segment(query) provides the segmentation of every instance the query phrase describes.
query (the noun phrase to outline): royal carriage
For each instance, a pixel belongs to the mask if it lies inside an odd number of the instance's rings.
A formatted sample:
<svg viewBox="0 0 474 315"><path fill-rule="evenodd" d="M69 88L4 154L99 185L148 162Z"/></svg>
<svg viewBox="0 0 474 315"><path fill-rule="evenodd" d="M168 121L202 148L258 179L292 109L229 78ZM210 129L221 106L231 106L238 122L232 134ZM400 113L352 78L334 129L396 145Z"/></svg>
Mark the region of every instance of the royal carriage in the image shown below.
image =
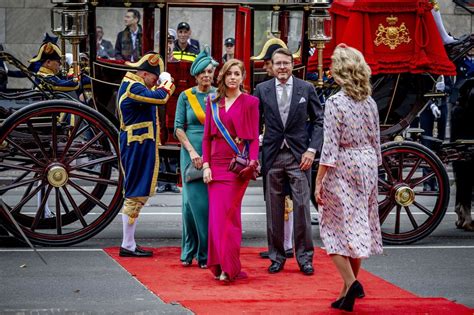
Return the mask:
<svg viewBox="0 0 474 315"><path fill-rule="evenodd" d="M363 50L373 46L370 36L359 38L344 37L348 29L373 34L381 24L380 48L384 48L383 41L402 40L426 40L425 33L418 34L415 29L428 23L429 3L421 0L403 10L392 9L407 1L391 1L389 5L369 4L357 11L350 2L333 4L329 14L330 1L220 1L68 0L51 0L56 4L52 11L52 29L62 40L71 42L75 58L73 68L80 74L78 50L87 51L90 57L81 74L90 77L92 83L89 106L71 99L69 95L38 87L33 90L0 95L0 190L0 222L13 235L20 236L6 211L13 216L29 239L36 244L51 246L64 246L84 241L104 229L119 212L122 204L122 178L118 161L116 95L121 79L130 68L120 61L98 57L95 44L95 26L117 12L130 8L140 9L143 17L142 51L159 50L166 61L166 69L175 79L176 91L162 114L160 155L166 159L178 159L179 146L172 133L177 96L194 82L189 73L190 62L168 62L167 38L158 34L167 34L172 21L183 12L199 15L211 32L200 39L211 48L212 55L221 63L225 37L235 37L235 57L244 61L248 75L245 80L245 88L249 91L266 76L261 63L250 59L261 51L266 39L273 36L281 38L296 55L294 74L301 78L312 77L323 99L338 90L330 78L324 76L333 45L344 40L370 55L373 61L379 60L380 52ZM442 97L433 88L438 74L455 75L454 65L447 58L438 70L415 64L397 68L394 60L380 63L374 78L374 96L379 106L382 130L384 163L379 176L380 213L384 242L400 244L410 243L425 237L434 230L444 216L449 200L449 181L444 164L455 158L467 158L472 146L456 143L437 145L435 152L416 142L408 141L406 131L412 121L433 97ZM0 58L15 65L34 81L34 74L12 56L3 52ZM160 180L178 182L179 168L177 172L165 171L160 173ZM437 183L438 191L423 192L423 182L434 179ZM421 50L418 44L402 52L407 56ZM405 23L405 29L400 29L402 21L394 21L397 14L410 21ZM464 55L473 46L470 41L455 57ZM310 58L309 52L314 45L317 52ZM426 215L413 216L413 208ZM433 34L438 53L441 45ZM331 41L331 18L333 23L334 36ZM431 58L429 49L422 49L429 54L421 57ZM371 21L373 12L379 15ZM359 39L365 44L358 48ZM418 7L418 2L428 7ZM354 11L358 19L353 20Z"/></svg>

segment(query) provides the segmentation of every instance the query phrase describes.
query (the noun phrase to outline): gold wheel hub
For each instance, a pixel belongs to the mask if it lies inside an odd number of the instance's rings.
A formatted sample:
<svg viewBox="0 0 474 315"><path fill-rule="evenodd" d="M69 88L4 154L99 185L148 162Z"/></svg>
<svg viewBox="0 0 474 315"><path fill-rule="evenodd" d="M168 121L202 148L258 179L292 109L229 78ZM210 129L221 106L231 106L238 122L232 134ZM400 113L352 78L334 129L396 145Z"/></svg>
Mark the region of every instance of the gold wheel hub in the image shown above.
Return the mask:
<svg viewBox="0 0 474 315"><path fill-rule="evenodd" d="M51 167L48 171L47 178L49 183L54 187L61 187L65 185L68 180L68 174L66 170L63 166L59 166L58 165Z"/></svg>
<svg viewBox="0 0 474 315"><path fill-rule="evenodd" d="M415 194L413 190L409 187L407 186L398 187L395 193L395 199L396 203L402 206L409 206L414 202L415 198Z"/></svg>

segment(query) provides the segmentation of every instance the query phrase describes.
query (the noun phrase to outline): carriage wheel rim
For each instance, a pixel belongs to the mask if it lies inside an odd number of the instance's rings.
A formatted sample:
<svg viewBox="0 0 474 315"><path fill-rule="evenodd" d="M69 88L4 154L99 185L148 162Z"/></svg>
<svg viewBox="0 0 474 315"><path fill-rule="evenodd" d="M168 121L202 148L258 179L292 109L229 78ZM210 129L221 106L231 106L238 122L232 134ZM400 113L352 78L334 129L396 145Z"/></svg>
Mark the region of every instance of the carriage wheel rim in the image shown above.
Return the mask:
<svg viewBox="0 0 474 315"><path fill-rule="evenodd" d="M415 200L415 193L413 189L406 185L402 185L401 187L396 188L396 190L394 196L395 201L398 205L406 207L412 205Z"/></svg>
<svg viewBox="0 0 474 315"><path fill-rule="evenodd" d="M67 170L61 165L56 164L49 167L47 174L47 178L50 185L57 188L64 186L67 182L69 178Z"/></svg>

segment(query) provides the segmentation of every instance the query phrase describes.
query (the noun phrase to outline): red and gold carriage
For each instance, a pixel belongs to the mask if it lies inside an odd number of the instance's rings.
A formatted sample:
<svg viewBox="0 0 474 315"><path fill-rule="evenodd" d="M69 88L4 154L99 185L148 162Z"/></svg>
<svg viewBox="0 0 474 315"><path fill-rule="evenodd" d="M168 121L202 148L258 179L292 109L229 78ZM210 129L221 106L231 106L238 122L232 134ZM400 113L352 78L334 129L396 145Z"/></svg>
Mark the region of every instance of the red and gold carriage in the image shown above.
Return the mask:
<svg viewBox="0 0 474 315"><path fill-rule="evenodd" d="M18 232L5 212L10 212L30 239L37 244L52 246L71 245L88 239L106 227L118 213L122 204L122 176L118 169L118 123L115 104L118 87L125 72L132 70L122 62L98 57L95 44L95 28L110 10L134 8L141 10L143 18L143 51L159 50L168 61L167 38L155 34L167 34L171 15L182 10L190 12L204 11L210 31L208 42L213 56L221 63L225 35L235 37L235 57L243 60L248 74L244 85L249 92L264 76L262 64L250 58L258 54L267 38L280 37L295 54L295 75L305 79L311 73L318 73L318 80L314 82L323 99L338 89L329 79L322 80L329 66L331 52L337 43L344 42L361 50L374 71L374 96L379 106L382 128L384 164L380 171L380 214L385 242L401 244L413 242L430 234L443 218L449 199L449 181L443 162L450 162L449 153L443 161L432 151L418 143L402 140L411 122L431 98L443 96L433 90L438 75L456 75L456 68L447 56L430 13L431 5L427 0L409 1L321 1L218 1L84 0L52 0L56 5L52 10L52 29L65 40L69 39L72 44L76 62L73 68L79 73L78 50L89 50L88 73L92 81L90 107L75 101L66 100L67 96L49 91L30 91L0 96L15 101L0 127L0 174L1 220L3 227L16 236ZM160 155L165 158L178 158L179 145L172 135L177 96L194 82L189 73L190 62L166 62L166 70L172 74L177 90L162 114ZM431 177L437 181L438 191L424 192L419 188ZM160 180L177 181L179 177L179 172L161 172ZM23 67L14 57L2 52L1 58ZM47 203L53 210L51 216L44 216ZM24 102L48 99L25 107ZM473 47L469 41L462 54ZM317 51L311 58L310 51L314 45Z"/></svg>

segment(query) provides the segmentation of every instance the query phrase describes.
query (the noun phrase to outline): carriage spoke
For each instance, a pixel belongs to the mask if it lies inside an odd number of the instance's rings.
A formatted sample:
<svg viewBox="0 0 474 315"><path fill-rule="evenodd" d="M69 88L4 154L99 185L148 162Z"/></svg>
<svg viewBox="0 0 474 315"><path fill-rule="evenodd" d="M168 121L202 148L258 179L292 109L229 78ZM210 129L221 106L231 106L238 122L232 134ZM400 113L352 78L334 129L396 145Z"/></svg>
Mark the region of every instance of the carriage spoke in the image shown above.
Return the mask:
<svg viewBox="0 0 474 315"><path fill-rule="evenodd" d="M84 144L81 148L72 155L66 163L69 163L75 159L81 154L84 152L93 144L99 139L105 135L102 131L99 133L92 139L88 142Z"/></svg>
<svg viewBox="0 0 474 315"><path fill-rule="evenodd" d="M57 187L55 187L55 196L56 214L56 227L57 235L62 235L62 221L60 203L60 189Z"/></svg>
<svg viewBox="0 0 474 315"><path fill-rule="evenodd" d="M63 207L64 211L66 214L70 213L70 211L62 194L60 194L60 200Z"/></svg>
<svg viewBox="0 0 474 315"><path fill-rule="evenodd" d="M382 186L388 190L390 190L392 187L392 185L391 185L384 180L382 178L378 177L378 181Z"/></svg>
<svg viewBox="0 0 474 315"><path fill-rule="evenodd" d="M380 224L382 225L385 221L388 216L395 205L395 203L394 203L389 200L389 201L386 207L384 207L380 216Z"/></svg>
<svg viewBox="0 0 474 315"><path fill-rule="evenodd" d="M69 184L73 187L84 196L91 201L105 210L108 210L108 207L103 203L95 197L89 193L81 187L72 181L70 180L68 180L68 184Z"/></svg>
<svg viewBox="0 0 474 315"><path fill-rule="evenodd" d="M406 206L404 207L408 217L414 229L417 229L418 227L418 225L411 211L408 206Z"/></svg>
<svg viewBox="0 0 474 315"><path fill-rule="evenodd" d="M100 159L91 160L85 163L79 165L73 166L69 169L73 170L80 169L87 167L93 166L99 164L104 164L112 162L115 162L117 158L116 156L105 156L107 157L98 158Z"/></svg>
<svg viewBox="0 0 474 315"><path fill-rule="evenodd" d="M390 182L395 182L395 180L393 176L389 165L388 164L388 163L384 157L382 157L382 164L385 170L387 175Z"/></svg>
<svg viewBox="0 0 474 315"><path fill-rule="evenodd" d="M80 136L86 131L89 129L91 129L91 126L87 123L89 122L85 121L86 126L83 127L77 132L75 138L76 136L76 138Z"/></svg>
<svg viewBox="0 0 474 315"><path fill-rule="evenodd" d="M425 191L421 192L417 192L416 194L422 196L439 196L440 194L440 192L438 191Z"/></svg>
<svg viewBox="0 0 474 315"><path fill-rule="evenodd" d="M111 185L116 186L118 185L118 181L114 180L105 179L101 178L88 176L79 174L69 173L69 177L72 178L76 178L98 183Z"/></svg>
<svg viewBox="0 0 474 315"><path fill-rule="evenodd" d="M35 172L38 170L30 167L27 167L22 165L14 164L4 163L0 163L0 167L8 169L24 170L25 171L31 172Z"/></svg>
<svg viewBox="0 0 474 315"><path fill-rule="evenodd" d="M37 181L41 179L37 177L35 177L33 178L22 181L17 182L9 185L0 187L0 194L4 194L7 191L21 186L36 182Z"/></svg>
<svg viewBox="0 0 474 315"><path fill-rule="evenodd" d="M82 121L82 117L79 116L71 132L70 133L68 140L65 146L61 156L59 160L62 161L63 161L73 141L77 135L77 132L79 128Z"/></svg>
<svg viewBox="0 0 474 315"><path fill-rule="evenodd" d="M436 173L432 172L431 173L427 175L415 180L416 179L412 180L415 182L410 183L410 187L413 188L423 183L434 176L435 174Z"/></svg>
<svg viewBox="0 0 474 315"><path fill-rule="evenodd" d="M434 216L433 215L433 212L430 211L425 207L419 203L415 201L413 201L413 205L414 205L430 217Z"/></svg>
<svg viewBox="0 0 474 315"><path fill-rule="evenodd" d="M404 158L404 154L402 153L399 154L398 172L398 178L399 182L402 182L403 180L403 170L404 164L403 166Z"/></svg>
<svg viewBox="0 0 474 315"><path fill-rule="evenodd" d="M23 195L21 199L23 199L30 193L32 188L34 184L34 182L33 182L29 184Z"/></svg>
<svg viewBox="0 0 474 315"><path fill-rule="evenodd" d="M34 219L31 226L31 231L33 231L37 228L40 221L44 215L45 208L45 204L47 203L50 193L53 187L54 186L48 185L46 191L42 197L41 203L38 208Z"/></svg>
<svg viewBox="0 0 474 315"><path fill-rule="evenodd" d="M84 228L87 227L87 223L84 218L81 212L69 191L66 186L64 186L62 187L67 197L73 208L74 212Z"/></svg>
<svg viewBox="0 0 474 315"><path fill-rule="evenodd" d="M6 141L22 153L26 156L30 158L33 162L42 167L46 167L44 166L46 165L39 160L33 155L17 144L13 141L7 137L6 140Z"/></svg>
<svg viewBox="0 0 474 315"><path fill-rule="evenodd" d="M42 144L37 132L36 131L33 127L33 126L30 120L28 120L27 123L28 129L36 142L39 149L45 159L48 160L48 156Z"/></svg>
<svg viewBox="0 0 474 315"><path fill-rule="evenodd" d="M413 167L410 171L406 178L405 177L405 182L409 182L411 179L411 178L418 168L422 161L422 160L419 156L417 160L418 161L416 161L414 166Z"/></svg>
<svg viewBox="0 0 474 315"><path fill-rule="evenodd" d="M51 143L51 147L52 151L51 154L52 158L56 158L57 156L57 148L58 150L57 143L57 114L55 111L52 115L52 122Z"/></svg>
<svg viewBox="0 0 474 315"><path fill-rule="evenodd" d="M17 183L18 182L24 178L29 174L32 172L29 171L27 171L25 172L21 175L16 178L11 184Z"/></svg>
<svg viewBox="0 0 474 315"><path fill-rule="evenodd" d="M396 210L395 227L395 234L400 234L400 222L401 206L399 205L397 205Z"/></svg>
<svg viewBox="0 0 474 315"><path fill-rule="evenodd" d="M26 203L34 196L43 188L47 185L42 183L38 186L18 203L14 208L10 211L12 214L13 215L19 212Z"/></svg>

